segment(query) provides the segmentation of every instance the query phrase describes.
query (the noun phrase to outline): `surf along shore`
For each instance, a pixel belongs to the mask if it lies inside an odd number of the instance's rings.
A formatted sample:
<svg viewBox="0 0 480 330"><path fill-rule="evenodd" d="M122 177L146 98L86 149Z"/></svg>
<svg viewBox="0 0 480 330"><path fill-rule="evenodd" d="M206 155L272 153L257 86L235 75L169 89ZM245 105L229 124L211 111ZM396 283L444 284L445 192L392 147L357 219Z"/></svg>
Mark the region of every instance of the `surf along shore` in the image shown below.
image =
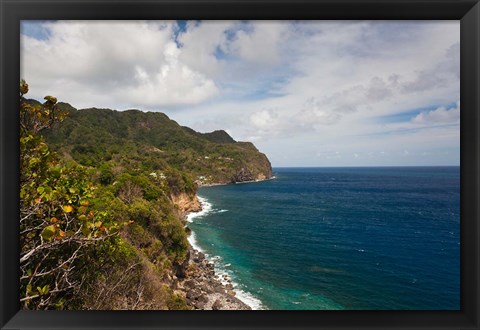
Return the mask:
<svg viewBox="0 0 480 330"><path fill-rule="evenodd" d="M228 276L224 274L220 274L215 265L217 258L209 256L202 252L195 242L195 234L190 231L188 239L189 247L187 257L182 265L175 265L175 275L172 282L174 290L180 291L187 301L187 305L196 310L251 310L252 306L241 300L238 293L234 288L234 284ZM196 217L206 214L212 206L199 196L184 196L173 202L178 205L187 225Z"/></svg>
<svg viewBox="0 0 480 330"><path fill-rule="evenodd" d="M190 231L188 241L190 245L188 255L184 263L177 266L177 277L175 281L175 289L183 292L188 305L197 310L241 310L264 309L260 301L250 294L236 288L236 283L224 272L215 265L220 256L210 256L202 251L202 249L197 245L194 232ZM175 201L183 210L186 226L190 223L194 222L195 218L204 216L212 210L212 205L205 199L197 195L196 196ZM263 180L258 180L242 183L253 183L273 179L273 177ZM202 186L216 186L225 184L217 183Z"/></svg>

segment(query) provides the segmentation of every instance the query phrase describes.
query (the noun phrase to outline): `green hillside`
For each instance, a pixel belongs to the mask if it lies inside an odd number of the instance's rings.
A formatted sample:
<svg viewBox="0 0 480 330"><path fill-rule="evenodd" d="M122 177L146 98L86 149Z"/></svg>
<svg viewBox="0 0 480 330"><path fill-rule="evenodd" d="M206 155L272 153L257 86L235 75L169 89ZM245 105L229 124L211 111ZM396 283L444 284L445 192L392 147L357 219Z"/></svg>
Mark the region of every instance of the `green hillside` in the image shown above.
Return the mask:
<svg viewBox="0 0 480 330"><path fill-rule="evenodd" d="M200 185L219 183L231 183L265 179L271 177L272 171L268 158L248 142L236 142L225 132L200 133L179 125L164 114L131 110L121 112L107 109L90 109L78 110L66 103L58 103L55 97L47 96L44 103L23 98L28 91L28 86L23 80L20 84L20 244L20 302L23 309L203 309L221 305L231 309L249 309L229 290L217 282L207 261L197 257L191 258L192 252L187 240L189 230L186 226L185 216L188 212L199 211L201 207L195 194ZM216 294L210 296L216 301L209 301L208 292Z"/></svg>
<svg viewBox="0 0 480 330"><path fill-rule="evenodd" d="M82 164L89 166L105 163L120 164L132 168L138 168L144 170L162 171L170 167L187 174L194 181L200 184L225 183L263 179L271 177L271 166L266 156L258 151L252 143L237 142L224 131L220 130L203 134L182 126L170 119L164 113L152 112L144 112L136 110L120 111L105 109L91 109L77 110L67 104L60 103L59 107L69 110L69 116L59 127L46 135L47 142L56 150Z"/></svg>

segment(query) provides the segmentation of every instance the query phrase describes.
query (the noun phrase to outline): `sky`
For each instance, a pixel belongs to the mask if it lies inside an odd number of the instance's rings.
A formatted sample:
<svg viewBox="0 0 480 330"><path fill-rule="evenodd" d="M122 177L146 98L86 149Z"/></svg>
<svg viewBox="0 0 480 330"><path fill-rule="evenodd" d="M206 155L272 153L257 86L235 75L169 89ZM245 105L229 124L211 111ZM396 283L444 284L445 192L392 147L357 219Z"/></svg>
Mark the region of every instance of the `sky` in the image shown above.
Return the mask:
<svg viewBox="0 0 480 330"><path fill-rule="evenodd" d="M397 166L460 165L460 81L460 21L21 21L21 76L30 86L29 97L42 100L45 95L51 95L79 109L93 107L121 110L134 109L163 112L180 124L202 132L224 129L237 141L251 141L268 156L274 167L293 166Z"/></svg>

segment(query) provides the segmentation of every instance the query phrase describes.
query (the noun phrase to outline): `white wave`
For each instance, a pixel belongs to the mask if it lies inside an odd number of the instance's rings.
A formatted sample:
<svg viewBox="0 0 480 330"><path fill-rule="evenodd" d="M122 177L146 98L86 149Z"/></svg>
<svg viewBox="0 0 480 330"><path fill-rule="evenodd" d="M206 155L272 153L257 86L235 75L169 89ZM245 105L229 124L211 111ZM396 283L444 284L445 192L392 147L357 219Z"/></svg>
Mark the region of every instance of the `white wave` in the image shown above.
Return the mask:
<svg viewBox="0 0 480 330"><path fill-rule="evenodd" d="M203 217L212 211L212 204L205 198L198 196L197 196L200 203L202 207L202 210L198 212L192 212L187 215L186 220L189 222L193 222L194 219Z"/></svg>
<svg viewBox="0 0 480 330"><path fill-rule="evenodd" d="M231 283L236 293L236 297L243 302L252 308L252 310L260 310L265 309L261 301L250 293L240 289L238 284L232 280L230 275L225 268L232 266L228 264L221 266L219 261L223 258L216 256L210 257L205 252L205 255L210 261L214 263L216 276L218 276L218 280L224 285ZM186 221L192 223L194 219L203 217L211 212L223 213L229 211L224 209L218 210L213 210L212 205L206 198L197 196L202 207L202 210L198 212L192 212L187 215ZM195 232L191 231L188 240L191 246L195 249L203 253L204 252L197 243Z"/></svg>
<svg viewBox="0 0 480 330"><path fill-rule="evenodd" d="M231 271L230 271L225 268L230 266L230 264L222 265L219 263L215 263L215 272L218 277L219 281L224 285L231 284L236 294L235 296L254 310L261 310L266 309L260 300L250 293L241 289L239 284L233 280L231 275Z"/></svg>
<svg viewBox="0 0 480 330"><path fill-rule="evenodd" d="M212 207L212 204L208 202L209 201L205 198L201 197L197 195L199 201L202 207L201 211L197 212L192 212L187 215L186 220L188 222L193 222L193 219L205 216L207 214L211 211ZM197 243L196 236L195 234L192 230L191 232L187 239L191 246L195 249L201 252L204 252L201 248Z"/></svg>
<svg viewBox="0 0 480 330"><path fill-rule="evenodd" d="M261 301L248 292L246 292L242 290L235 289L236 295L237 298L252 308L252 310L263 310L265 309Z"/></svg>
<svg viewBox="0 0 480 330"><path fill-rule="evenodd" d="M198 251L203 253L204 252L201 248L197 243L195 233L192 231L188 237L188 241L193 248L193 249L198 250Z"/></svg>

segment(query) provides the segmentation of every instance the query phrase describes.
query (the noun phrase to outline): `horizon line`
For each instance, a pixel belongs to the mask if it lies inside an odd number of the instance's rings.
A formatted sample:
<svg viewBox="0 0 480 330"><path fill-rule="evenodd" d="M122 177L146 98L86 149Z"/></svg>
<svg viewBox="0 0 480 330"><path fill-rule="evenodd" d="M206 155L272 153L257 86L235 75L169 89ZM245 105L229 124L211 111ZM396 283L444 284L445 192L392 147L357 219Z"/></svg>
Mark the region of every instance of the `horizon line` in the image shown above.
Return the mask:
<svg viewBox="0 0 480 330"><path fill-rule="evenodd" d="M460 165L347 165L319 166L273 166L272 164L272 168L357 168L361 167L366 168L370 168L391 167L460 167Z"/></svg>

